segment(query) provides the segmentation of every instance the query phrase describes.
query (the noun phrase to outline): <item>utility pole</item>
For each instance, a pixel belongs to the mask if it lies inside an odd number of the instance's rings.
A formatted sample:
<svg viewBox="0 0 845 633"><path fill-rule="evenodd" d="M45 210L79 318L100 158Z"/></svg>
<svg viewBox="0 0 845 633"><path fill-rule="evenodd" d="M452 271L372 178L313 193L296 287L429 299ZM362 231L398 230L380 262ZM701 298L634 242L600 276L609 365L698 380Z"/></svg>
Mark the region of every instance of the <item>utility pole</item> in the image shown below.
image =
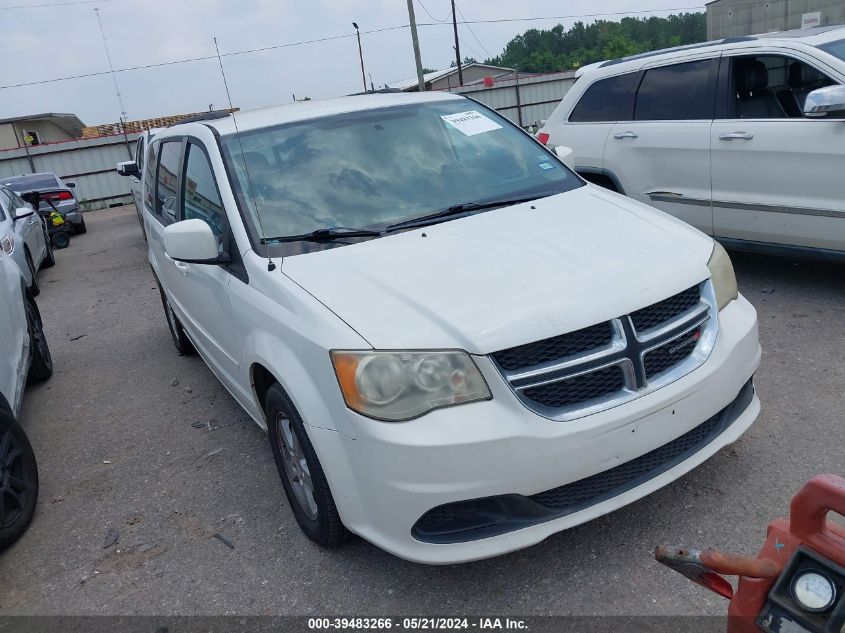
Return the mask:
<svg viewBox="0 0 845 633"><path fill-rule="evenodd" d="M356 30L360 61L362 77L363 86L365 94L368 91L365 72L363 58L361 41L359 28L356 22L351 23Z"/></svg>
<svg viewBox="0 0 845 633"><path fill-rule="evenodd" d="M460 52L457 25L455 5L455 0L451 0L455 46L457 68L458 72L459 85L462 86L464 85L462 70L462 64Z"/></svg>
<svg viewBox="0 0 845 633"><path fill-rule="evenodd" d="M416 24L413 4L413 0L407 0L407 4L413 45L418 79L418 88L420 92L425 92L425 83L424 79Z"/></svg>

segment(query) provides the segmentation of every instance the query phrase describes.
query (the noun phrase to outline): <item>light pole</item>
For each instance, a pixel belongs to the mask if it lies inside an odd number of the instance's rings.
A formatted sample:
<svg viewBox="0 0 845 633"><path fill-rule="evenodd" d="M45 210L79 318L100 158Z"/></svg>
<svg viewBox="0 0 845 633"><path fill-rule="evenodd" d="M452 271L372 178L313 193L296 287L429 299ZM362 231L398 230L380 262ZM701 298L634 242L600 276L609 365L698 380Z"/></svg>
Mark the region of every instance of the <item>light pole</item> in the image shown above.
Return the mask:
<svg viewBox="0 0 845 633"><path fill-rule="evenodd" d="M363 86L364 88L364 92L368 92L365 73L361 41L359 28L356 22L353 22L352 24L356 31L358 44Z"/></svg>

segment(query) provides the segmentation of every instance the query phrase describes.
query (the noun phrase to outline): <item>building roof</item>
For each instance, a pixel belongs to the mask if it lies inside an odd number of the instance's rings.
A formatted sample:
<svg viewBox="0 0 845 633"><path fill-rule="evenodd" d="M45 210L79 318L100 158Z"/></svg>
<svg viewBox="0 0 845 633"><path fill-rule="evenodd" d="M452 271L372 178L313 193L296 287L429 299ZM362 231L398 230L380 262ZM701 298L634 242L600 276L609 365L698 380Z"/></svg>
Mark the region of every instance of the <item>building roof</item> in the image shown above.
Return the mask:
<svg viewBox="0 0 845 633"><path fill-rule="evenodd" d="M85 125L75 114L65 113L43 113L41 114L26 115L1 119L0 124L24 122L42 120L48 120L65 132L74 138L79 138Z"/></svg>
<svg viewBox="0 0 845 633"><path fill-rule="evenodd" d="M241 132L271 126L357 111L393 106L463 99L460 95L456 95L444 92L394 92L392 93L374 93L328 99L318 99L242 111L236 113L237 130ZM223 136L236 132L234 116L200 122L214 128ZM196 125L196 123L174 125L168 132L177 131L184 125Z"/></svg>
<svg viewBox="0 0 845 633"><path fill-rule="evenodd" d="M452 75L457 75L458 70L456 66L445 69L434 71L423 75L424 83L428 84ZM406 90L414 88L418 86L418 79L417 76L389 84L390 88L402 90ZM514 69L475 62L461 65L463 70L473 67L487 68L495 71L499 71L499 74L513 72Z"/></svg>

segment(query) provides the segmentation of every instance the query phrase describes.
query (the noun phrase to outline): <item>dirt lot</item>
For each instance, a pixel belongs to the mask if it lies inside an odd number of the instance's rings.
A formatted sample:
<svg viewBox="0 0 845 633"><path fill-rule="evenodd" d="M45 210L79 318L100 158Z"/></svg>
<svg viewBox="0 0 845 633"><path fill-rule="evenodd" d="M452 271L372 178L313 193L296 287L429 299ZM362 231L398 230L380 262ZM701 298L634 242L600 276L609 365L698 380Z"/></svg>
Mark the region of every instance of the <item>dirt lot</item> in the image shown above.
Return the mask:
<svg viewBox="0 0 845 633"><path fill-rule="evenodd" d="M304 538L289 511L265 434L243 413L198 357L178 357L170 340L134 210L126 208L88 214L89 234L74 238L70 249L57 252L58 266L42 273L40 303L57 370L52 380L27 392L22 419L38 456L42 484L38 510L29 533L0 558L0 614L528 614L605 614L723 613L726 603L652 562L651 552L658 542L721 546L748 553L757 551L769 519L786 513L789 497L815 472L843 472L845 301L843 266L734 254L741 290L759 310L764 357L756 382L763 404L762 416L743 439L676 483L614 514L553 537L538 546L500 558L462 566L432 568L404 562L356 538L339 551L322 551ZM118 543L104 549L109 530L117 530ZM212 536L221 533L234 549Z"/></svg>

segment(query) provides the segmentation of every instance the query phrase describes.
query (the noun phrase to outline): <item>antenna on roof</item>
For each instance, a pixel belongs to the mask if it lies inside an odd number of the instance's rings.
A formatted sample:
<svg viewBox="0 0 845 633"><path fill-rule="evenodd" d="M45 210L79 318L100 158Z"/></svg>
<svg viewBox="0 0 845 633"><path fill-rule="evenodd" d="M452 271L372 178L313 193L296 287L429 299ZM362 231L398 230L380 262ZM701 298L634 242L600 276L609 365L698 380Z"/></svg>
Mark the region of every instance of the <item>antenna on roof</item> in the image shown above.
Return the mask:
<svg viewBox="0 0 845 633"><path fill-rule="evenodd" d="M262 237L260 241L265 245L265 255L268 260L268 271L273 271L276 267L270 255L269 243L264 238L265 234L257 202L251 180L239 132L235 110L233 106L229 90L216 37L213 37L216 53L228 100L235 129L235 133L239 146L249 189L249 194L252 200Z"/></svg>

